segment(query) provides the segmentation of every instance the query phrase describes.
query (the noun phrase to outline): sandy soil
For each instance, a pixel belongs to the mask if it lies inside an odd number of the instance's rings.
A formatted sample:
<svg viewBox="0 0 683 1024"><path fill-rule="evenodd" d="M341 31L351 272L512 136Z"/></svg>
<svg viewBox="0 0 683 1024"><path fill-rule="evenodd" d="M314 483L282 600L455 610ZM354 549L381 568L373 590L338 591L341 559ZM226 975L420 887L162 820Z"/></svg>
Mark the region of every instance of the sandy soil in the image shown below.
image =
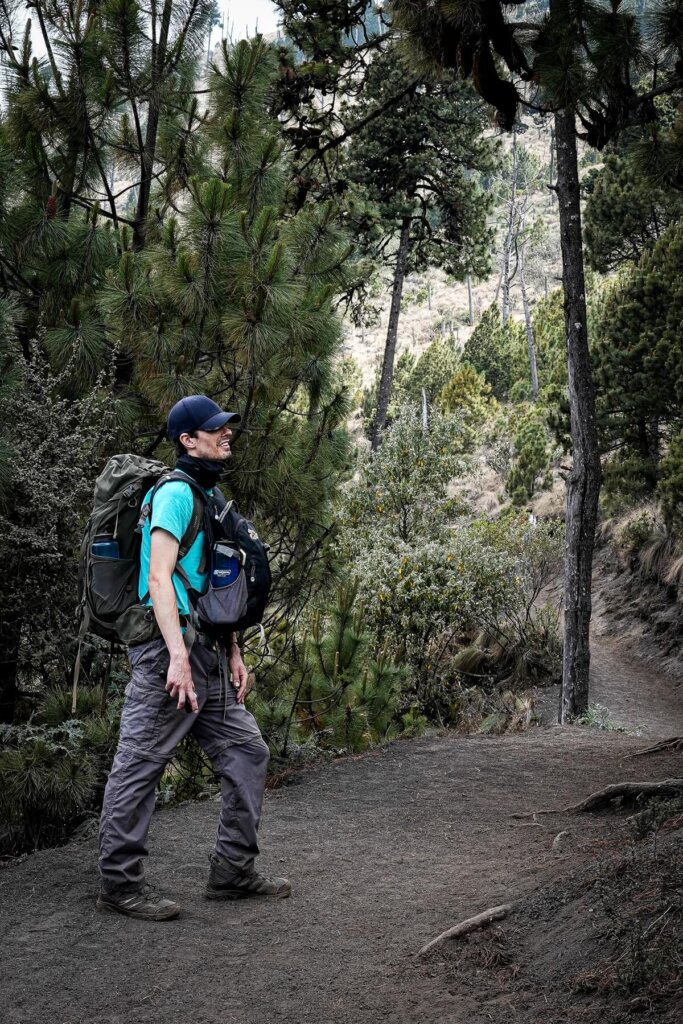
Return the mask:
<svg viewBox="0 0 683 1024"><path fill-rule="evenodd" d="M640 737L590 729L537 728L521 736L479 737L436 736L397 743L385 750L300 773L291 785L268 793L264 818L262 869L289 875L295 892L289 901L222 904L203 900L202 891L218 806L208 801L159 812L153 823L149 877L181 901L184 911L178 922L148 924L96 913L95 843L92 839L36 854L0 873L2 1020L8 1024L140 1024L185 1021L195 1024L359 1024L389 1021L452 1024L493 1019L472 970L464 981L415 956L417 949L449 925L490 906L529 894L617 843L614 815L551 815L535 821L512 818L514 812L565 806L612 781L680 775L680 756L664 754L634 761L625 756L644 745ZM683 730L680 701L669 683L602 638L596 652L594 698L608 704L612 717L629 724L635 719L650 738ZM560 832L567 832L554 850L553 841ZM550 1006L544 1024L554 1020Z"/></svg>

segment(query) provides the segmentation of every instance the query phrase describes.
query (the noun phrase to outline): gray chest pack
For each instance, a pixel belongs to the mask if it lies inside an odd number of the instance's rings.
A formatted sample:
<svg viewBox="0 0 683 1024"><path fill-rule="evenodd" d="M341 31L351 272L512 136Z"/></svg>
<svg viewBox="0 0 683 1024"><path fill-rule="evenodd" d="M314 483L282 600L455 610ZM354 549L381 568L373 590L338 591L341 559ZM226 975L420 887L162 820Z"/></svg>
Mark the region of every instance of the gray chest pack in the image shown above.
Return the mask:
<svg viewBox="0 0 683 1024"><path fill-rule="evenodd" d="M131 454L113 455L96 481L92 512L84 532L79 559L79 646L74 672L74 705L79 674L82 640L88 632L114 643L132 646L161 636L147 594L139 599L140 548L143 527L152 510L153 499L159 488L171 481L181 481L192 487L193 505L191 520L179 544L178 559L174 572L187 588L193 610L193 625L220 641L233 633L261 623L270 592L271 578L267 550L254 528L216 488L212 499L198 484L180 471L172 471L159 461ZM179 561L186 555L203 529L206 539L198 572L210 574L206 591L200 595L193 591ZM151 490L150 499L143 504L144 496Z"/></svg>

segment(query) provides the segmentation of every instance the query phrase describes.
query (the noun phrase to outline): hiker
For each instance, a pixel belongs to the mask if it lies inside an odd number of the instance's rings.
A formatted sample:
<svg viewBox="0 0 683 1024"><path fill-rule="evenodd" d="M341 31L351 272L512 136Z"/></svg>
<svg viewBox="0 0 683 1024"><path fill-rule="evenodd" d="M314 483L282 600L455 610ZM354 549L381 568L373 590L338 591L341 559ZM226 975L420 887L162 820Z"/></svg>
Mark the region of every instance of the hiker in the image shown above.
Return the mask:
<svg viewBox="0 0 683 1024"><path fill-rule="evenodd" d="M259 851L257 838L269 752L253 716L244 706L249 679L234 632L223 647L194 625L188 589L203 595L208 585L206 551L210 541L206 518L188 551L178 559L181 541L190 527L194 506L193 481L210 497L231 454L232 425L240 421L238 414L224 411L205 395L182 398L169 412L166 436L177 445L178 456L174 477L154 491L150 513L143 526L140 553L139 595L141 602L151 604L160 636L128 648L132 672L122 713L118 748L104 794L99 840L101 885L96 909L117 912L131 917L159 921L178 917L180 906L145 883L144 866L148 829L155 802L156 787L179 742L191 731L209 757L222 783L222 805L205 894L210 899L233 899L251 896L287 897L292 889L285 878L267 878L255 871L254 860Z"/></svg>

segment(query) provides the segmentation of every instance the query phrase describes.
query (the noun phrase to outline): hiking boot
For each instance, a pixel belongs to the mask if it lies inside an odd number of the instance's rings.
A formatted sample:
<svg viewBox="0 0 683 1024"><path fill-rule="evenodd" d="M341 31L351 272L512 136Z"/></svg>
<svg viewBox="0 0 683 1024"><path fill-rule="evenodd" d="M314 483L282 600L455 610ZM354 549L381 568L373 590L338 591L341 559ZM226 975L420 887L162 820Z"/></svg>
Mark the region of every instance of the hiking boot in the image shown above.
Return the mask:
<svg viewBox="0 0 683 1024"><path fill-rule="evenodd" d="M115 912L137 919L155 921L163 921L177 918L180 912L180 908L178 904L160 894L151 885L145 884L134 890L125 889L110 891L101 890L97 900L96 907L97 911L108 911Z"/></svg>
<svg viewBox="0 0 683 1024"><path fill-rule="evenodd" d="M287 879L279 877L269 878L257 872L254 867L240 869L214 855L210 857L210 872L205 894L207 898L232 900L255 896L266 896L283 899L291 895L291 885Z"/></svg>

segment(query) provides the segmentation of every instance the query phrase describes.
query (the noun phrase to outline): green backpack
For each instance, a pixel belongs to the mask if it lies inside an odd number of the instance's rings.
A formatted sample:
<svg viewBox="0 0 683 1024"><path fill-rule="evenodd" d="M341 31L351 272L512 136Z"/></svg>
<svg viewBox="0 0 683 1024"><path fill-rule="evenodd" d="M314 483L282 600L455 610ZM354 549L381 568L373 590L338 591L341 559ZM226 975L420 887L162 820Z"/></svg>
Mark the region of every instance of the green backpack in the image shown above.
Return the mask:
<svg viewBox="0 0 683 1024"><path fill-rule="evenodd" d="M92 513L86 525L81 546L79 565L79 646L74 672L74 702L80 669L81 648L84 635L91 633L114 643L132 645L148 641L160 635L151 606L138 597L141 534L145 521L151 513L152 500L159 487L172 480L180 480L192 486L194 501L192 519L180 542L178 560L186 555L205 523L206 496L200 487L183 474L174 472L161 462L132 454L120 454L112 457L96 480ZM181 567L177 564L175 571L185 585L190 586ZM143 507L143 497L153 488L150 499ZM199 569L206 571L206 552Z"/></svg>

